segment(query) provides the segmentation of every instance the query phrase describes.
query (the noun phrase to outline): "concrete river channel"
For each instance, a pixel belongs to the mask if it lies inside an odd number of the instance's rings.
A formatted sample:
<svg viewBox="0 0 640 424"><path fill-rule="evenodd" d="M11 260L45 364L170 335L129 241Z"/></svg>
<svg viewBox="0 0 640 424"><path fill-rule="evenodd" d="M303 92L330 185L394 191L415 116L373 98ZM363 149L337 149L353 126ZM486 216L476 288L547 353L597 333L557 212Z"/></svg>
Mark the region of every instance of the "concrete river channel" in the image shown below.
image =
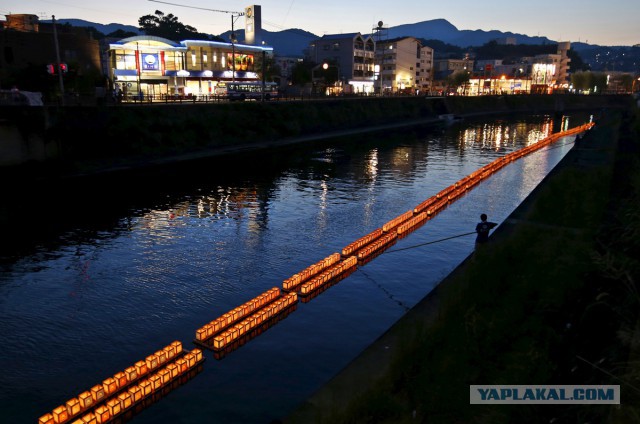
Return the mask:
<svg viewBox="0 0 640 424"><path fill-rule="evenodd" d="M432 126L332 140L296 147L167 166L156 172L134 173L86 181L70 180L12 189L3 194L0 222L3 235L0 282L0 321L3 345L0 351L0 410L6 423L35 423L43 415L177 340L187 350L194 349L195 330L273 287L281 288L284 280L351 243L496 158L533 143L545 135L589 122L588 112L558 116L540 115L474 118L443 126ZM379 256L319 294L302 299L233 350L221 353L203 349L204 361L189 376L119 419L139 423L267 423L285 416L346 365L429 292L475 248L473 234L411 249L403 249L473 231L482 212L498 224L511 213L573 146L573 135L509 164Z"/></svg>

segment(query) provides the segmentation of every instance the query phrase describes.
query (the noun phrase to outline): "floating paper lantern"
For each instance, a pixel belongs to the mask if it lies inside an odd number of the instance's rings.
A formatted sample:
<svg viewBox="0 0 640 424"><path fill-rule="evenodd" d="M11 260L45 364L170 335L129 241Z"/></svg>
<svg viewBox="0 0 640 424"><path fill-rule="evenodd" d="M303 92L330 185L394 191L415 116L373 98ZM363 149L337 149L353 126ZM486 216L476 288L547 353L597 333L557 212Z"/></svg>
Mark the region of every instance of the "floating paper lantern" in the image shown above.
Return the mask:
<svg viewBox="0 0 640 424"><path fill-rule="evenodd" d="M96 385L90 389L91 395L93 399L94 403L95 403L99 402L105 398L105 391L103 385Z"/></svg>
<svg viewBox="0 0 640 424"><path fill-rule="evenodd" d="M143 399L143 392L139 385L135 385L137 386L129 387L128 391L131 397L133 403L136 403Z"/></svg>
<svg viewBox="0 0 640 424"><path fill-rule="evenodd" d="M138 377L138 373L135 366L133 366L125 369L124 374L125 374L128 381L131 382L135 381Z"/></svg>
<svg viewBox="0 0 640 424"><path fill-rule="evenodd" d="M66 408L69 415L69 416L73 416L79 413L82 409L82 407L78 398L72 398L66 402Z"/></svg>
<svg viewBox="0 0 640 424"><path fill-rule="evenodd" d="M191 352L195 357L196 362L198 362L202 361L203 357L203 353L201 349L197 348L194 348Z"/></svg>
<svg viewBox="0 0 640 424"><path fill-rule="evenodd" d="M189 368L191 368L196 365L196 361L195 357L192 352L190 352L186 354L184 358L187 363Z"/></svg>
<svg viewBox="0 0 640 424"><path fill-rule="evenodd" d="M168 364L166 368L170 375L171 379L172 379L176 378L179 374L179 370L176 364L174 363L170 363L172 364Z"/></svg>
<svg viewBox="0 0 640 424"><path fill-rule="evenodd" d="M129 383L129 380L124 372L118 372L113 377L116 381L118 388L121 388L125 386Z"/></svg>
<svg viewBox="0 0 640 424"><path fill-rule="evenodd" d="M40 417L38 423L41 424L53 424L55 423L53 415L50 413L48 413Z"/></svg>
<svg viewBox="0 0 640 424"><path fill-rule="evenodd" d="M153 386L150 380L148 379L144 379L146 380L141 381L138 385L142 392L144 397L148 396L149 395L153 392Z"/></svg>
<svg viewBox="0 0 640 424"><path fill-rule="evenodd" d="M134 366L135 366L138 377L144 376L144 375L148 373L149 370L146 362L144 361L139 361L137 362L136 362Z"/></svg>
<svg viewBox="0 0 640 424"><path fill-rule="evenodd" d="M173 346L170 345L163 348L164 353L165 352L167 360L170 360L174 358L175 354L175 352Z"/></svg>
<svg viewBox="0 0 640 424"><path fill-rule="evenodd" d="M158 365L158 359L156 355L154 354L155 355L150 355L146 357L145 361L148 369L150 371L154 370Z"/></svg>
<svg viewBox="0 0 640 424"><path fill-rule="evenodd" d="M106 405L112 417L120 413L121 411L121 406L120 401L116 398L112 398L108 400L107 399Z"/></svg>
<svg viewBox="0 0 640 424"><path fill-rule="evenodd" d="M118 388L118 387L117 383L115 379L111 377L107 378L103 382L104 391L106 396L110 395L116 392Z"/></svg>
<svg viewBox="0 0 640 424"><path fill-rule="evenodd" d="M88 408L92 405L93 405L94 401L90 391L85 391L78 396L78 398L81 408L84 409Z"/></svg>
<svg viewBox="0 0 640 424"><path fill-rule="evenodd" d="M94 414L96 419L98 423L104 423L108 422L111 418L111 414L108 407L105 405L101 405L94 410Z"/></svg>
<svg viewBox="0 0 640 424"><path fill-rule="evenodd" d="M187 360L186 362L183 358L179 358L181 359L176 360L175 364L178 369L179 373L183 373L187 371L189 367L188 368ZM214 346L217 339L220 339L224 342L224 338L220 337L221 338L216 337L216 339L214 339Z"/></svg>
<svg viewBox="0 0 640 424"><path fill-rule="evenodd" d="M158 361L158 366L159 366L165 363L167 359L166 352L163 350L161 350L154 353Z"/></svg>
<svg viewBox="0 0 640 424"><path fill-rule="evenodd" d="M175 341L171 343L171 345L174 349L175 355L182 353L183 347L182 348L182 343L179 341Z"/></svg>
<svg viewBox="0 0 640 424"><path fill-rule="evenodd" d="M128 392L121 392L123 393L119 393L117 397L120 402L121 407L123 410L128 408L133 404L133 400L131 394Z"/></svg>
<svg viewBox="0 0 640 424"><path fill-rule="evenodd" d="M53 422L57 424L66 422L69 418L69 414L67 411L67 407L61 405L54 409L52 413L53 415Z"/></svg>
<svg viewBox="0 0 640 424"><path fill-rule="evenodd" d="M162 385L166 385L171 380L171 376L169 371L165 368L161 370L160 370L157 375L159 376L161 381Z"/></svg>
<svg viewBox="0 0 640 424"><path fill-rule="evenodd" d="M151 383L151 387L154 392L158 390L162 387L162 378L157 374L155 374L150 377L149 378L149 382Z"/></svg>

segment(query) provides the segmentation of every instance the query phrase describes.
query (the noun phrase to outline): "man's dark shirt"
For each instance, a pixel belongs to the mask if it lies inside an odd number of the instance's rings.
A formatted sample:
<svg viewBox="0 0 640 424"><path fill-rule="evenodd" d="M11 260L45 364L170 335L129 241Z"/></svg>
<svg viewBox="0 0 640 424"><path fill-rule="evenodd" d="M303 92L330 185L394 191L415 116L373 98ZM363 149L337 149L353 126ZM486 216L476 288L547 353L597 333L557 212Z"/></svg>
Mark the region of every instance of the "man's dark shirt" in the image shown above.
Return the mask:
<svg viewBox="0 0 640 424"><path fill-rule="evenodd" d="M490 230L497 226L497 223L490 222L484 221L477 224L476 229L477 234L476 243L483 243L487 242Z"/></svg>

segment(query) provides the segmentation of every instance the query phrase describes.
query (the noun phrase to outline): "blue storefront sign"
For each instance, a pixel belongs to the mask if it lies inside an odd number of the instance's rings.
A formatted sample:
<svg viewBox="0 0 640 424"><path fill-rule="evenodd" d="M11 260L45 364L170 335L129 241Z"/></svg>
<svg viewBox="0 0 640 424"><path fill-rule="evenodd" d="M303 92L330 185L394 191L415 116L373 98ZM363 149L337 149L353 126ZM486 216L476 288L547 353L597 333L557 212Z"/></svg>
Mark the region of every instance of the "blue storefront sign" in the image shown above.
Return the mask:
<svg viewBox="0 0 640 424"><path fill-rule="evenodd" d="M156 53L142 53L142 71L156 71L160 70L160 66L159 55Z"/></svg>

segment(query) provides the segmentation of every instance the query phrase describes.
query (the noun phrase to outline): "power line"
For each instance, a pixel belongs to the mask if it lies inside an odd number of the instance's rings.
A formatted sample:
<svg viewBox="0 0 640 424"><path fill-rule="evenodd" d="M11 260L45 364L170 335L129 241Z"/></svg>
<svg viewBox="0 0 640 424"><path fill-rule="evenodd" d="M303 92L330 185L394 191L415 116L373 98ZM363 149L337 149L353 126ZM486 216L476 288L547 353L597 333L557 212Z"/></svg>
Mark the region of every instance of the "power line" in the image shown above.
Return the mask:
<svg viewBox="0 0 640 424"><path fill-rule="evenodd" d="M229 11L225 10L213 9L199 7L180 4L169 2L162 1L158 0L147 0L153 2L182 7L188 8L208 11L231 14L239 16L244 16L244 12Z"/></svg>

